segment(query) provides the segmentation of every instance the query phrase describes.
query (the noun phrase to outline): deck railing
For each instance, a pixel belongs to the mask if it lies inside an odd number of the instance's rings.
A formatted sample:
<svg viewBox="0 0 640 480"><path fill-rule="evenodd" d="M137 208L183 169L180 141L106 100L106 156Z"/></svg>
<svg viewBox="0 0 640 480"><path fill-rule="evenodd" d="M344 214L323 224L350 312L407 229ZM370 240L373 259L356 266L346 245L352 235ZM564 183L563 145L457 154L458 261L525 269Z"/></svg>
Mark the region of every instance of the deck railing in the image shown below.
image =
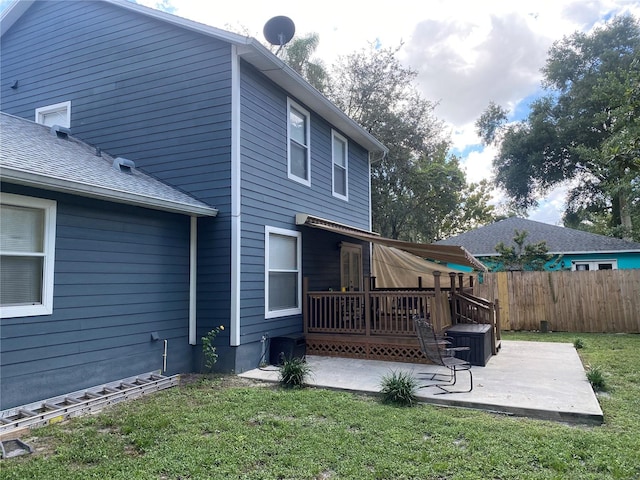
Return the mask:
<svg viewBox="0 0 640 480"><path fill-rule="evenodd" d="M469 293L461 291L453 291L451 298L452 319L454 323L464 323L487 324L492 326L491 332L492 336L492 353L496 354L500 346L501 338L501 334L499 309L497 300L492 302L482 298L473 296Z"/></svg>
<svg viewBox="0 0 640 480"><path fill-rule="evenodd" d="M450 287L442 288L440 284L440 272L434 272L434 289L371 289L369 278L364 281L365 291L308 291L308 279L304 279L303 296L304 331L310 353L351 356L366 358L392 358L396 360L421 361L422 357L417 340L413 322L415 315L429 319L437 331L442 331L453 324L466 321L477 323L495 323L490 303L471 296L462 286L462 275L451 274ZM456 287L456 277L460 283Z"/></svg>

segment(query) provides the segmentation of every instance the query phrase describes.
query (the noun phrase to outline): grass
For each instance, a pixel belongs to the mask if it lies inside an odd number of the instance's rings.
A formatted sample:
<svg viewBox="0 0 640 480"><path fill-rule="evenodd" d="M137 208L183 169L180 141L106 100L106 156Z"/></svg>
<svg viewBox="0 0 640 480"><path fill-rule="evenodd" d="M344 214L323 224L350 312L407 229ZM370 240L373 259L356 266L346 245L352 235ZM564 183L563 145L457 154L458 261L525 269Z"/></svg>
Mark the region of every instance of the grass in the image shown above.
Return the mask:
<svg viewBox="0 0 640 480"><path fill-rule="evenodd" d="M311 388L301 389L230 384L232 377L209 378L188 386L166 390L139 400L121 404L98 414L35 430L32 438L22 438L38 449L34 455L5 460L0 463L0 479L312 479L568 479L640 479L640 335L597 335L581 334L584 344L579 353L585 364L600 365L610 391L600 398L606 424L599 427L578 427L543 421L498 416L483 412L423 405L408 409L393 408L374 397ZM503 338L571 342L572 335L553 333L549 334L506 334Z"/></svg>

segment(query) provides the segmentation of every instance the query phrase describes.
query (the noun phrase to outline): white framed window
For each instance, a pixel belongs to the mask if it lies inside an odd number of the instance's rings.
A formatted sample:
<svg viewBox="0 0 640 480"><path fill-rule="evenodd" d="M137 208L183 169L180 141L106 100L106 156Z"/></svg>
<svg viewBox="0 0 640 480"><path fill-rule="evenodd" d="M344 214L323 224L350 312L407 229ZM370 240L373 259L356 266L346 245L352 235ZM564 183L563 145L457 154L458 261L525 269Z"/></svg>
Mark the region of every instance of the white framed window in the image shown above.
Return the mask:
<svg viewBox="0 0 640 480"><path fill-rule="evenodd" d="M0 193L0 285L0 318L7 318L52 314L53 308L54 261L56 226L56 201L47 200L5 193Z"/></svg>
<svg viewBox="0 0 640 480"><path fill-rule="evenodd" d="M291 100L287 98L287 135L288 177L307 186L311 185L310 158L310 116L309 112Z"/></svg>
<svg viewBox="0 0 640 480"><path fill-rule="evenodd" d="M589 260L571 261L571 267L572 271L583 271L606 270L614 270L618 269L617 263L617 259L604 259L602 260Z"/></svg>
<svg viewBox="0 0 640 480"><path fill-rule="evenodd" d="M298 314L302 313L301 301L302 297L302 274L301 263L302 253L300 232L265 226L265 318L272 318Z"/></svg>
<svg viewBox="0 0 640 480"><path fill-rule="evenodd" d="M348 200L348 144L347 139L332 129L332 161L333 169L332 173L333 195L334 196L344 200Z"/></svg>
<svg viewBox="0 0 640 480"><path fill-rule="evenodd" d="M41 124L48 126L58 125L63 127L70 128L71 124L71 102L69 101L64 102L52 105L36 108L35 113L35 122Z"/></svg>

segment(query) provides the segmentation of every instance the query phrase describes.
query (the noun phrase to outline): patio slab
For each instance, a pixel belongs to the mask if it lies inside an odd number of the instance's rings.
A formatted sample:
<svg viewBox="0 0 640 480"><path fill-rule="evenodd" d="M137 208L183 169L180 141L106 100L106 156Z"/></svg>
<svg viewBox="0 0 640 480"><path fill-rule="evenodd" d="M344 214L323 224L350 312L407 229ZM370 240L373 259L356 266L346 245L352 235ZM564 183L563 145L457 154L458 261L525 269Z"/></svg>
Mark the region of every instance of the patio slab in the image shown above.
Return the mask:
<svg viewBox="0 0 640 480"><path fill-rule="evenodd" d="M579 424L602 424L603 414L597 399L588 381L580 359L572 344L544 342L502 341L502 347L498 355L492 356L485 367L472 366L474 386L472 392L438 395L439 389L428 385L434 384L421 374L448 370L430 365L319 356L306 356L312 372L308 382L311 386L366 393L379 393L381 378L393 371L404 371L413 373L424 388L419 388L417 396L421 402L447 406L480 409L503 414ZM241 373L241 377L274 382L278 382L278 371L276 367L270 366L263 369L256 369ZM470 376L465 372L459 372L457 388L468 389Z"/></svg>

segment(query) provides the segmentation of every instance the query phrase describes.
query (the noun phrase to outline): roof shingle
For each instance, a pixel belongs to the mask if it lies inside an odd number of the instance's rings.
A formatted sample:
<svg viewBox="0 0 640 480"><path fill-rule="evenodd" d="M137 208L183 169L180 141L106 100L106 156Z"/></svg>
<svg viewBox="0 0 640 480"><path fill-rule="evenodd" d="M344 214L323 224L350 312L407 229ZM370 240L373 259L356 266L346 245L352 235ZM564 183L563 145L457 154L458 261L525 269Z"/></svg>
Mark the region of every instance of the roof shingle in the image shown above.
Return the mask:
<svg viewBox="0 0 640 480"><path fill-rule="evenodd" d="M500 241L509 246L514 245L513 240L515 230L529 232L525 243L537 243L545 240L550 253L569 253L618 252L627 251L640 252L640 243L632 242L564 227L556 226L517 217L512 217L434 243L445 245L455 245L462 246L475 256L482 256L497 255L495 247Z"/></svg>
<svg viewBox="0 0 640 480"><path fill-rule="evenodd" d="M0 171L3 181L70 193L94 198L180 213L213 216L217 214L216 209L134 168L130 173L125 173L113 167L114 158L105 153L96 154L96 149L70 135L66 138L59 138L49 127L21 118L0 112L0 133L1 137L0 160Z"/></svg>

